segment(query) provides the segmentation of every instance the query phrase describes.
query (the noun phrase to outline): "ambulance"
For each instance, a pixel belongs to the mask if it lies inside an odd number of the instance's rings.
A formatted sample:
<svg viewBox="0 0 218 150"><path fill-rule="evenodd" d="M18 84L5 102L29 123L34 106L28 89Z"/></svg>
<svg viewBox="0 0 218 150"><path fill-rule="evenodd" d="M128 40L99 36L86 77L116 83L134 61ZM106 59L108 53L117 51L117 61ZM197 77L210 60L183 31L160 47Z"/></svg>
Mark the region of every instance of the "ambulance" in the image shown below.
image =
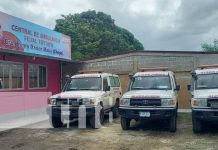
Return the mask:
<svg viewBox="0 0 218 150"><path fill-rule="evenodd" d="M192 95L191 102L192 116L193 132L197 133L203 131L203 126L205 121L213 122L217 122L218 120L218 64L214 64L212 65L202 65L198 67L197 68L192 74L192 84L188 85L188 89L191 93Z"/></svg>
<svg viewBox="0 0 218 150"><path fill-rule="evenodd" d="M119 79L118 75L103 72L95 70L82 70L78 74L71 77L66 85L64 91L58 94L54 95L49 98L49 103L48 112L50 112L50 121L53 127L57 128L63 126L64 120L68 117L70 121L76 118L80 120L80 112L85 113L85 116L89 121L92 128L100 128L103 122L105 114L111 112L112 116L115 117L119 116L118 110L120 99L122 94L121 89L120 79ZM79 110L86 110L83 112Z"/></svg>
<svg viewBox="0 0 218 150"><path fill-rule="evenodd" d="M176 124L178 104L177 93L180 88L176 83L175 76L173 72L168 70L168 68L164 67L160 67L158 68L142 68L134 75L130 77L130 82L129 87L127 92L122 96L119 109L119 113L121 117L121 126L123 130L127 130L130 126L130 122L132 119L139 120L167 120L169 123L169 129L172 133L176 131Z"/></svg>

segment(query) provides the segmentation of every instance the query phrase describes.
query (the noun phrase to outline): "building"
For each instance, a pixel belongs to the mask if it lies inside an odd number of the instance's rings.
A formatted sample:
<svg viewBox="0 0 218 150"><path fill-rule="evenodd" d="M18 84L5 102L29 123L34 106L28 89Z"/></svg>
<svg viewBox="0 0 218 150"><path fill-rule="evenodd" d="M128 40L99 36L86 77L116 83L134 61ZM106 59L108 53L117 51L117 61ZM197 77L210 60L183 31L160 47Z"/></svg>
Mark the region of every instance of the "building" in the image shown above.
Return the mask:
<svg viewBox="0 0 218 150"><path fill-rule="evenodd" d="M17 115L22 116L34 111L45 110L48 97L61 91L63 76L63 72L76 72L76 68L71 68L74 66L78 66L78 63L71 61L71 38L65 35L29 22L0 12L0 118L4 116L15 116ZM66 68L71 71L63 69Z"/></svg>

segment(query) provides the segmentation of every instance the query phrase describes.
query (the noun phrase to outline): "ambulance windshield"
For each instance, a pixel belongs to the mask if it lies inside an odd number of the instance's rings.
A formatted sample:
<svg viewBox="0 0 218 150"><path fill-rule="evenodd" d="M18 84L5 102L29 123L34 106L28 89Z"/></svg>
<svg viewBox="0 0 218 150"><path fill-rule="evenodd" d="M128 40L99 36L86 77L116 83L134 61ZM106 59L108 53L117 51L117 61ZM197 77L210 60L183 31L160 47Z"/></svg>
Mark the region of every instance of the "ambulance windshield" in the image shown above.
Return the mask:
<svg viewBox="0 0 218 150"><path fill-rule="evenodd" d="M137 76L139 77L134 77L134 81L133 79L131 86L131 90L169 90L171 89L171 85L170 78L169 76Z"/></svg>

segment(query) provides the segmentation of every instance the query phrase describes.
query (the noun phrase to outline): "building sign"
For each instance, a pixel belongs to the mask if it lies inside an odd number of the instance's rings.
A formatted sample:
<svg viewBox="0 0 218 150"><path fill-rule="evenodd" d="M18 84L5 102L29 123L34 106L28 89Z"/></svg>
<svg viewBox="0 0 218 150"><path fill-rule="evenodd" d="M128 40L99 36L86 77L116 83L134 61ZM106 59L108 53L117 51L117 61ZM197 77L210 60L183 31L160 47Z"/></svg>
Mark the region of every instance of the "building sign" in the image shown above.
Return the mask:
<svg viewBox="0 0 218 150"><path fill-rule="evenodd" d="M0 48L3 49L16 51L28 53L59 58L64 59L71 59L71 42L70 37L60 33L54 31L29 22L12 16L8 15L4 13L0 12Z"/></svg>

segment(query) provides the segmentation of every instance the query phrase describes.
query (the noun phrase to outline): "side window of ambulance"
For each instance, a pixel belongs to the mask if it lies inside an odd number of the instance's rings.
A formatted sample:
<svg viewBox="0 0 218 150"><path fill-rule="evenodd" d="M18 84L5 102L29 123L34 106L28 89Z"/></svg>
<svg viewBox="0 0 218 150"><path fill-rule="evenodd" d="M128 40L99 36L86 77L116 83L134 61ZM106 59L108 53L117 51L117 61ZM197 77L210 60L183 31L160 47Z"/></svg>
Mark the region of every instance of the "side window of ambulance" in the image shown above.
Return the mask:
<svg viewBox="0 0 218 150"><path fill-rule="evenodd" d="M118 77L114 77L110 76L109 79L110 79L110 83L111 87L119 87L120 85L119 78Z"/></svg>
<svg viewBox="0 0 218 150"><path fill-rule="evenodd" d="M107 77L104 77L103 80L103 90L105 90L108 85Z"/></svg>
<svg viewBox="0 0 218 150"><path fill-rule="evenodd" d="M109 79L110 79L110 83L111 87L115 87L116 86L115 83L114 77L110 76Z"/></svg>
<svg viewBox="0 0 218 150"><path fill-rule="evenodd" d="M114 77L114 79L116 87L119 87L120 86L120 82L118 77Z"/></svg>

